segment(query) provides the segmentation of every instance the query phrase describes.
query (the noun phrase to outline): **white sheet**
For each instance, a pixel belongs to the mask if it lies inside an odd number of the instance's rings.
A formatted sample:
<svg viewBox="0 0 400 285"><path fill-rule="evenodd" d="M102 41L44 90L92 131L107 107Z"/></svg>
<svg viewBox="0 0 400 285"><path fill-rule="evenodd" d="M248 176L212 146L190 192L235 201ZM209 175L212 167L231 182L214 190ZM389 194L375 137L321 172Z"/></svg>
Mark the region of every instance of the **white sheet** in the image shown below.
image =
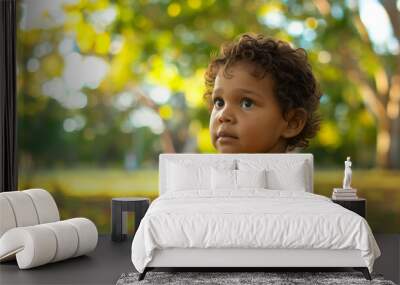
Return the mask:
<svg viewBox="0 0 400 285"><path fill-rule="evenodd" d="M219 197L203 194L199 196L198 191L186 191L178 194L175 192L167 193L154 200L142 221L133 240L132 247L132 261L136 269L141 273L152 259L154 249L173 248L275 248L330 249L359 249L367 267L372 272L374 260L380 256L380 252L369 226L364 218L332 202L328 198L307 192L291 191L271 191L259 189L248 189L239 191L225 192L218 192Z"/></svg>

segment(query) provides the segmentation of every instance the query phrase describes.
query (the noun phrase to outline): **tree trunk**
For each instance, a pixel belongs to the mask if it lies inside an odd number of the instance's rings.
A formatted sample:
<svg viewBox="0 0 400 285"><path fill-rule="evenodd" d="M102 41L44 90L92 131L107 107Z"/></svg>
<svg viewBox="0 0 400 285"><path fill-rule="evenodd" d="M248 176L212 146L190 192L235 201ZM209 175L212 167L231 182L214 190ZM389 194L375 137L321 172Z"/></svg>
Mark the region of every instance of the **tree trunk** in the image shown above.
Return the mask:
<svg viewBox="0 0 400 285"><path fill-rule="evenodd" d="M390 159L389 167L393 169L400 169L400 54L397 54L395 59L397 64L395 71L391 79L391 86L389 94L389 103L388 114L391 121L391 127L390 132L391 136L390 147L389 151ZM398 8L398 1L390 0L382 0L381 2L389 17L393 31L394 36L397 40L398 43L400 43L400 11Z"/></svg>
<svg viewBox="0 0 400 285"><path fill-rule="evenodd" d="M392 121L391 128L391 136L389 154L390 158L389 167L392 169L400 169L400 117L398 114L397 118Z"/></svg>
<svg viewBox="0 0 400 285"><path fill-rule="evenodd" d="M400 116L397 116L397 118L393 120L388 119L386 120L382 120L378 122L377 132L376 164L379 168L388 169L400 169ZM385 121L389 122L391 123L385 123Z"/></svg>
<svg viewBox="0 0 400 285"><path fill-rule="evenodd" d="M391 141L390 130L390 126L387 120L378 119L377 133L376 158L376 163L379 168L383 168L385 169L389 167L390 157L390 149Z"/></svg>

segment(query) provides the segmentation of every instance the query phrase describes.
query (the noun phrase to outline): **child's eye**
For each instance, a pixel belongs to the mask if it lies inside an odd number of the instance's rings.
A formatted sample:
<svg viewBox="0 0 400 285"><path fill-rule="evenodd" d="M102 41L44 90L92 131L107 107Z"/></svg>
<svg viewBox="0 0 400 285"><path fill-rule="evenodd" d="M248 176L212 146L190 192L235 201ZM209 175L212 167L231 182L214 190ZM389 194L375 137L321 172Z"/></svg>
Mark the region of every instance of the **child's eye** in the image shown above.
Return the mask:
<svg viewBox="0 0 400 285"><path fill-rule="evenodd" d="M217 106L215 107L220 108L224 106L224 101L220 98L216 98L213 100L214 106Z"/></svg>
<svg viewBox="0 0 400 285"><path fill-rule="evenodd" d="M254 104L253 100L246 98L242 100L241 103L241 107L245 108L246 109L250 109Z"/></svg>

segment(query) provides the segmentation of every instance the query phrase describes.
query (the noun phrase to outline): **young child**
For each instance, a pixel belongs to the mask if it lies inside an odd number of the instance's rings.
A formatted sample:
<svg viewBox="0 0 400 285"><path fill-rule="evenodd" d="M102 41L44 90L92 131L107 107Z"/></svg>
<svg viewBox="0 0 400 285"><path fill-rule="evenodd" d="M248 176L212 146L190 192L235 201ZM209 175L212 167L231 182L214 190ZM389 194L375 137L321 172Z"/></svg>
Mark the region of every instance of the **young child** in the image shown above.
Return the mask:
<svg viewBox="0 0 400 285"><path fill-rule="evenodd" d="M220 55L212 59L205 74L206 84L206 91L204 95L211 113L210 122L210 133L213 145L221 153L280 153L292 150L296 147L304 148L315 135L319 128L320 118L316 113L321 95L318 85L307 60L307 53L301 48L295 49L285 42L268 38L262 35L244 34L236 42L230 43L221 47Z"/></svg>

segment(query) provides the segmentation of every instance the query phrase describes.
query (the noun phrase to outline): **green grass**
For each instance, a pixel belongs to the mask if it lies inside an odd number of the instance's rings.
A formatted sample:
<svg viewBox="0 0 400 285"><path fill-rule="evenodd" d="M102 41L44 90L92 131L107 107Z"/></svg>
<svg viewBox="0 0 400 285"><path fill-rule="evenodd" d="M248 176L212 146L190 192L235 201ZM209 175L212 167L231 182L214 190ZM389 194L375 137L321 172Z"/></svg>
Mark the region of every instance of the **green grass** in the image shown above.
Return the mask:
<svg viewBox="0 0 400 285"><path fill-rule="evenodd" d="M156 170L124 171L120 169L69 169L67 170L49 170L37 172L32 176L27 176L21 173L20 185L32 185L50 190L55 187L60 188L67 193L72 196L82 197L105 196L115 197L120 196L131 196L135 195L144 196L148 195L157 196L158 182L158 175Z"/></svg>
<svg viewBox="0 0 400 285"><path fill-rule="evenodd" d="M91 218L96 224L100 233L110 232L110 202L112 197L143 196L153 199L158 196L158 174L157 170L124 171L120 169L82 169L37 171L33 176L20 173L19 189L36 188L44 188L52 193L60 209L60 214L63 219L81 216ZM367 219L374 232L385 233L400 233L400 171L360 170L354 170L352 186L358 189L358 195L367 199ZM343 171L322 170L314 172L314 193L330 197L333 187L341 187L343 176Z"/></svg>

